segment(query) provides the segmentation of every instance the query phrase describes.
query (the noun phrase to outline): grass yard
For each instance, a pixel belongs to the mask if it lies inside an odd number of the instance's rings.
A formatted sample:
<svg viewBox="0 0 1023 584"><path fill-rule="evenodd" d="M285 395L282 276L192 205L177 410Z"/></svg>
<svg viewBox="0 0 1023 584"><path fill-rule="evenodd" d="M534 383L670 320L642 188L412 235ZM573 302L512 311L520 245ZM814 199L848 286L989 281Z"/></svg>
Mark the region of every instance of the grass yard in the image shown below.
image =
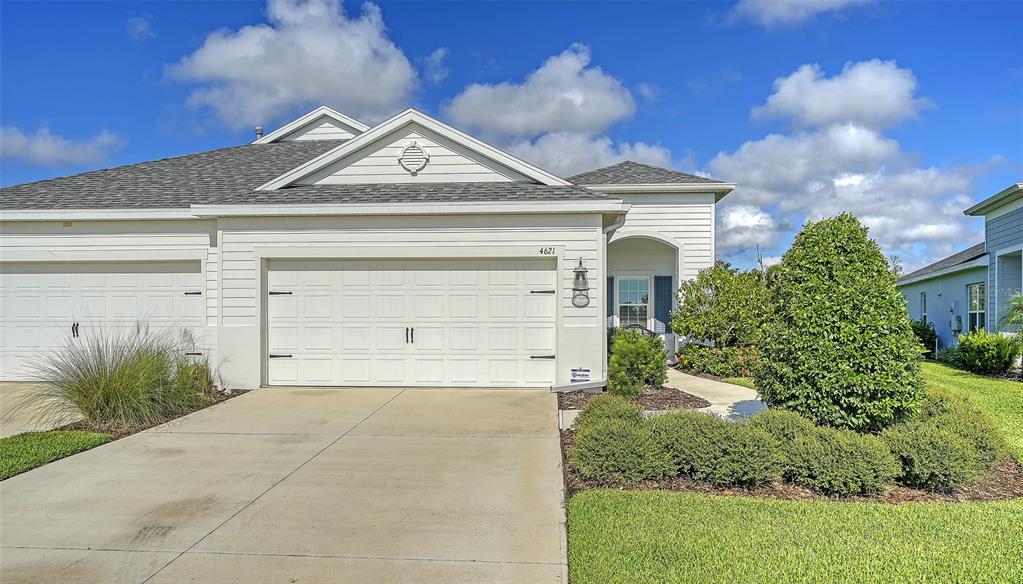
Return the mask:
<svg viewBox="0 0 1023 584"><path fill-rule="evenodd" d="M46 432L28 432L0 439L0 480L6 479L56 460L84 451L115 439L114 435L84 431L50 431Z"/></svg>
<svg viewBox="0 0 1023 584"><path fill-rule="evenodd" d="M1023 500L983 503L911 503L896 505L823 501L789 501L651 491L590 490L575 494L569 503L569 566L573 584L653 582L1023 582Z"/></svg>
<svg viewBox="0 0 1023 584"><path fill-rule="evenodd" d="M1023 382L994 379L962 371L939 363L925 362L922 366L923 377L929 385L940 386L958 394L970 397L976 404L990 413L999 421L1017 457L1023 462Z"/></svg>
<svg viewBox="0 0 1023 584"><path fill-rule="evenodd" d="M752 377L733 377L729 378L722 378L721 381L723 382L741 386L746 387L750 389L755 389L754 382Z"/></svg>

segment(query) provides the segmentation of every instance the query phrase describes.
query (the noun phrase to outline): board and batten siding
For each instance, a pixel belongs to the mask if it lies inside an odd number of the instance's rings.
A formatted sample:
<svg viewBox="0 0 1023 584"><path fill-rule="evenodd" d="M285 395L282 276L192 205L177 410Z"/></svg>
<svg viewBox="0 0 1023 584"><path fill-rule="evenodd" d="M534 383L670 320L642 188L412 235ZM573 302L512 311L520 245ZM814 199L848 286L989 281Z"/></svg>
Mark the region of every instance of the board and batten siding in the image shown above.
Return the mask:
<svg viewBox="0 0 1023 584"><path fill-rule="evenodd" d="M1020 283L1023 278L1023 268L1019 255L998 257L1003 250L1018 249L1023 245L1023 206L998 214L990 214L985 217L985 226L986 248L991 258L988 271L988 286L989 306L995 309L991 312L997 320L1001 318L1000 312L1010 297L1019 290ZM998 322L994 319L992 325Z"/></svg>
<svg viewBox="0 0 1023 584"><path fill-rule="evenodd" d="M470 151L424 128L403 128L385 136L352 154L301 180L298 184L357 184L451 182L503 182L528 181L526 177ZM414 142L430 155L427 164L414 176L398 162L404 149Z"/></svg>
<svg viewBox="0 0 1023 584"><path fill-rule="evenodd" d="M677 242L681 249L681 281L695 278L699 270L712 266L714 261L714 233L715 209L714 194L656 194L618 195L631 205L619 234L626 236L630 230L639 230L663 234Z"/></svg>

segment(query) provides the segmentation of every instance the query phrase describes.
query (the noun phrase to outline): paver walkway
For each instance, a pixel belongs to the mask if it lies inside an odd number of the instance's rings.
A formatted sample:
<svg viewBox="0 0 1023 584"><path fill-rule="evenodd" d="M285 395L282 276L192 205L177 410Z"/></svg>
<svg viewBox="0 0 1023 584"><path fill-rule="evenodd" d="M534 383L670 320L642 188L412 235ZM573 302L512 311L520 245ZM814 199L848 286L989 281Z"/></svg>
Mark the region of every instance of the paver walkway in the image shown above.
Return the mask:
<svg viewBox="0 0 1023 584"><path fill-rule="evenodd" d="M566 571L562 479L555 399L551 392L511 390L272 389L255 391L162 426L94 449L0 482L0 582L151 583L376 582L564 582Z"/></svg>

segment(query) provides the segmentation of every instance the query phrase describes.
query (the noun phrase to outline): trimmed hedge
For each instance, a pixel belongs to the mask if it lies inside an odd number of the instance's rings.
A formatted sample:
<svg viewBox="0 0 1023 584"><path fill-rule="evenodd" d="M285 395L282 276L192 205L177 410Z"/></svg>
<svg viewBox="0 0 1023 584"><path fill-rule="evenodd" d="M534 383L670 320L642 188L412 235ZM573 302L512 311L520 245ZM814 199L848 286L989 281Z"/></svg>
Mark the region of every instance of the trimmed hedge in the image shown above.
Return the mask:
<svg viewBox="0 0 1023 584"><path fill-rule="evenodd" d="M723 438L719 459L710 468L696 469L708 481L717 486L760 486L782 478L784 459L780 445L774 437L762 430L739 424L729 424Z"/></svg>
<svg viewBox="0 0 1023 584"><path fill-rule="evenodd" d="M836 496L871 495L882 493L885 486L892 483L901 470L899 461L891 452L883 440L875 436L861 434L848 430L839 430L826 427L818 427L812 432L798 436L788 450L791 482L814 489L827 495Z"/></svg>
<svg viewBox="0 0 1023 584"><path fill-rule="evenodd" d="M609 360L608 389L615 394L628 397L635 397L642 393L644 386L660 387L667 381L667 352L661 340L656 337L649 337L635 330L625 329L614 333L612 351Z"/></svg>
<svg viewBox="0 0 1023 584"><path fill-rule="evenodd" d="M771 317L759 347L761 362L754 372L755 384L762 399L772 406L793 410L820 424L862 431L882 428L907 417L913 410L922 384L919 375L920 344L913 332L903 298L896 286L896 279L875 241L868 238L867 231L852 214L844 213L834 218L808 223L775 269L771 289Z"/></svg>
<svg viewBox="0 0 1023 584"><path fill-rule="evenodd" d="M790 480L794 473L791 450L796 440L801 437L814 435L818 427L805 418L794 412L771 408L756 414L748 419L746 423L749 427L763 430L770 434L779 442L781 451L783 455L783 477Z"/></svg>
<svg viewBox="0 0 1023 584"><path fill-rule="evenodd" d="M655 416L647 420L647 425L654 439L671 457L676 474L700 480L706 479L707 470L714 466L721 455L721 444L725 440L729 423L715 416L691 411L678 411Z"/></svg>
<svg viewBox="0 0 1023 584"><path fill-rule="evenodd" d="M644 424L628 420L602 420L586 424L577 431L575 447L570 451L570 459L580 476L585 479L622 483L635 482L648 479L658 479L674 475L671 458L652 437L650 430Z"/></svg>
<svg viewBox="0 0 1023 584"><path fill-rule="evenodd" d="M609 420L620 420L638 423L643 420L642 407L616 395L605 393L589 399L582 408L576 422L576 428L580 429L585 426Z"/></svg>
<svg viewBox="0 0 1023 584"><path fill-rule="evenodd" d="M955 367L976 373L987 374L1005 374L1013 365L1016 357L1020 354L1021 346L1020 341L1015 338L980 330L960 335L958 346L938 353L939 360Z"/></svg>
<svg viewBox="0 0 1023 584"><path fill-rule="evenodd" d="M677 354L676 368L689 373L698 374L708 374L720 377L750 377L758 361L757 349L750 347L707 347L690 343L683 346Z"/></svg>
<svg viewBox="0 0 1023 584"><path fill-rule="evenodd" d="M898 477L899 482L908 486L943 492L953 491L984 471L984 465L975 448L971 442L953 432L929 423L917 421L898 426L885 431L882 436L901 464L901 471Z"/></svg>

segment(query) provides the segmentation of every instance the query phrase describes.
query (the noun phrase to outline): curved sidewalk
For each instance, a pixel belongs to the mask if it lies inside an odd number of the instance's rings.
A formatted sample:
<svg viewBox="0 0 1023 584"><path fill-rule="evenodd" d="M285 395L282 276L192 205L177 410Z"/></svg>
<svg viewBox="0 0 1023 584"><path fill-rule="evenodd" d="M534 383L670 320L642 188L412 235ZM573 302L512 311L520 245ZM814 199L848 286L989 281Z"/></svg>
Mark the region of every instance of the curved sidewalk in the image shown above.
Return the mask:
<svg viewBox="0 0 1023 584"><path fill-rule="evenodd" d="M710 406L697 410L715 414L725 419L736 420L748 417L766 408L766 404L759 399L755 390L733 384L721 382L685 374L669 367L668 372L668 379L665 385L705 399L710 402Z"/></svg>

